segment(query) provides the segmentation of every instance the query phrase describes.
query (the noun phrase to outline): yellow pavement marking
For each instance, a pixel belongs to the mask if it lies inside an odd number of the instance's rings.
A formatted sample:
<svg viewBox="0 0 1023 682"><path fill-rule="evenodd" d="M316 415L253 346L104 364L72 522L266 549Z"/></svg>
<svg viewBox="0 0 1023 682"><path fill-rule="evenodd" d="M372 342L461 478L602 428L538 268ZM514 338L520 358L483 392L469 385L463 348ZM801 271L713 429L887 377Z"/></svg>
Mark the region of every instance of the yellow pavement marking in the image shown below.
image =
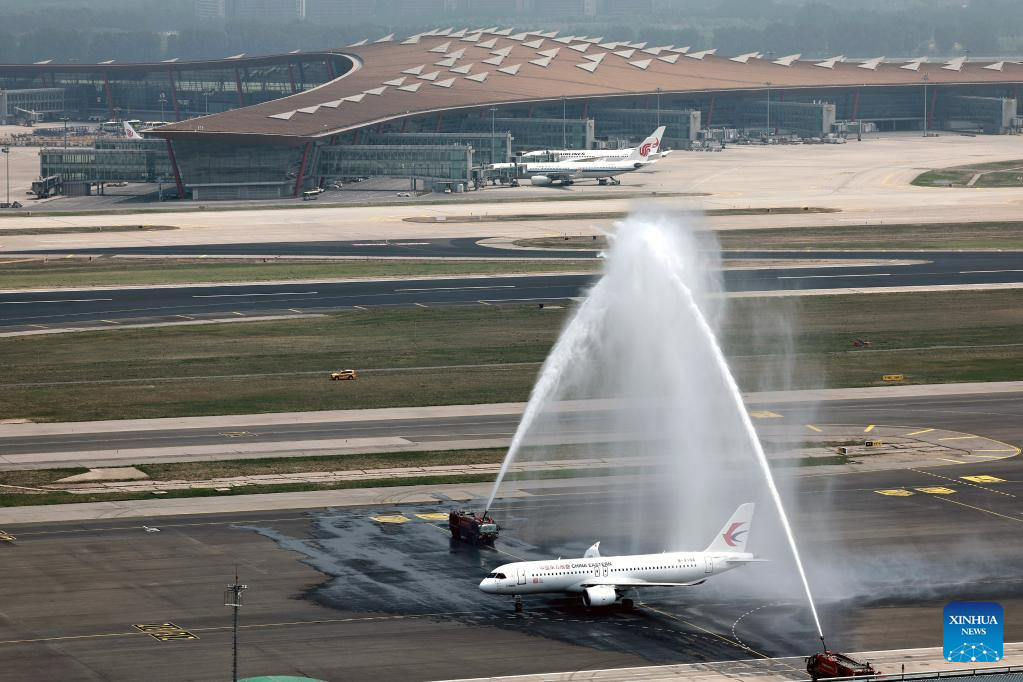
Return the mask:
<svg viewBox="0 0 1023 682"><path fill-rule="evenodd" d="M404 523L410 520L409 518L399 514L400 515L393 515L375 516L369 517L373 520L380 523L399 524Z"/></svg>
<svg viewBox="0 0 1023 682"><path fill-rule="evenodd" d="M872 424L870 425L869 425L864 429L864 433L868 433L874 430L874 429L876 425Z"/></svg>
<svg viewBox="0 0 1023 682"><path fill-rule="evenodd" d="M418 513L414 515L422 519L430 521L436 521L447 520L450 516L446 513Z"/></svg>
<svg viewBox="0 0 1023 682"><path fill-rule="evenodd" d="M959 460L941 457L935 457L935 458L940 460L959 464L968 463L967 461L963 460Z"/></svg>
<svg viewBox="0 0 1023 682"><path fill-rule="evenodd" d="M904 497L913 495L915 494L911 491L903 489L884 489L882 490L875 490L874 492L882 495L891 496L900 496Z"/></svg>
<svg viewBox="0 0 1023 682"><path fill-rule="evenodd" d="M938 495L945 495L954 494L956 491L952 489L944 487L937 486L933 487L917 487L916 490L921 492Z"/></svg>
<svg viewBox="0 0 1023 682"><path fill-rule="evenodd" d="M8 542L12 542L17 538L11 534L4 531L0 531L0 541Z"/></svg>
<svg viewBox="0 0 1023 682"><path fill-rule="evenodd" d="M918 430L907 434L905 435L910 436L918 435L934 431L936 429L932 428L927 428L925 429Z"/></svg>
<svg viewBox="0 0 1023 682"><path fill-rule="evenodd" d="M1009 452L1018 453L1018 450L1014 448L1012 449L987 449L975 450L972 452L979 453L989 453L993 452L997 453L1004 452Z"/></svg>
<svg viewBox="0 0 1023 682"><path fill-rule="evenodd" d="M958 440L969 439L978 439L982 437L971 435L964 435L962 436L950 437L940 438L937 440L942 441Z"/></svg>
<svg viewBox="0 0 1023 682"><path fill-rule="evenodd" d="M975 475L973 476L961 476L962 479L977 483L996 483L1005 482L1005 480L994 476L986 475Z"/></svg>
<svg viewBox="0 0 1023 682"><path fill-rule="evenodd" d="M161 641L186 640L195 640L200 639L195 635L172 623L147 623L145 624L134 624L133 627L144 633L149 635Z"/></svg>
<svg viewBox="0 0 1023 682"><path fill-rule="evenodd" d="M807 424L806 427L816 432L822 432L822 429L816 426L811 424Z"/></svg>
<svg viewBox="0 0 1023 682"><path fill-rule="evenodd" d="M762 410L756 411L750 411L749 414L752 417L757 419L776 418L780 418L783 416L772 411Z"/></svg>
<svg viewBox="0 0 1023 682"><path fill-rule="evenodd" d="M972 509L1012 521L1019 523L1023 523L1023 519L1009 516L996 512L946 498L936 498L943 501Z"/></svg>
<svg viewBox="0 0 1023 682"><path fill-rule="evenodd" d="M891 374L882 376L882 381L889 382L902 382L905 378L903 374Z"/></svg>

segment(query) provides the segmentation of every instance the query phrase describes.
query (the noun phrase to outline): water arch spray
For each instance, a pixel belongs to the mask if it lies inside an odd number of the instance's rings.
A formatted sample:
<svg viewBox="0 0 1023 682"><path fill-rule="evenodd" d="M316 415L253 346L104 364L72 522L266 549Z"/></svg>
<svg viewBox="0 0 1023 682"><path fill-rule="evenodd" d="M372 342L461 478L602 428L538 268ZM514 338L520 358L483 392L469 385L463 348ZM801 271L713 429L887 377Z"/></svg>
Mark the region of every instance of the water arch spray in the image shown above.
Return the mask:
<svg viewBox="0 0 1023 682"><path fill-rule="evenodd" d="M792 529L763 448L715 333L722 311L719 252L716 246L675 217L641 213L620 223L608 251L603 274L570 319L542 367L487 504L489 510L508 471L546 426L548 441L562 435L565 401L586 400L617 405L600 418L617 436L611 446L624 456L641 455L646 463L654 461L654 473L629 486L646 486L634 497L649 501L650 508L694 523L677 523L682 535L705 516L715 525L755 485L764 486L775 507L819 635L822 629ZM646 510L629 508L622 519L642 518ZM672 545L696 540L692 536L665 539ZM749 467L751 454L758 466Z"/></svg>

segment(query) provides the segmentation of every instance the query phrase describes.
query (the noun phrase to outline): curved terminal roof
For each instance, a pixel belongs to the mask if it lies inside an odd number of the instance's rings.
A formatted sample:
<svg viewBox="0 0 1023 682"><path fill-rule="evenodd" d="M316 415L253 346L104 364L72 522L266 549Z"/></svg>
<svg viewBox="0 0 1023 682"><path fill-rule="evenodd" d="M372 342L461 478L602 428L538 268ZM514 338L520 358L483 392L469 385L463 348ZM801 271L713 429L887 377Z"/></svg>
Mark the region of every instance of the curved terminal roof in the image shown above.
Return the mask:
<svg viewBox="0 0 1023 682"><path fill-rule="evenodd" d="M455 109L533 101L669 93L704 93L759 90L767 88L816 88L920 85L925 79L932 84L1018 84L1023 82L1023 64L1012 62L968 62L963 58L929 63L924 59L888 63L883 57L864 61L850 61L841 56L815 61L802 60L798 54L771 59L754 52L727 58L709 50L693 52L683 47L605 41L597 38L492 28L487 30L433 31L403 39L388 36L374 42L365 41L328 54L350 57L354 67L334 80L313 89L273 101L213 115L191 119L155 129L149 133L171 138L181 135L243 135L296 141L328 136L403 117Z"/></svg>

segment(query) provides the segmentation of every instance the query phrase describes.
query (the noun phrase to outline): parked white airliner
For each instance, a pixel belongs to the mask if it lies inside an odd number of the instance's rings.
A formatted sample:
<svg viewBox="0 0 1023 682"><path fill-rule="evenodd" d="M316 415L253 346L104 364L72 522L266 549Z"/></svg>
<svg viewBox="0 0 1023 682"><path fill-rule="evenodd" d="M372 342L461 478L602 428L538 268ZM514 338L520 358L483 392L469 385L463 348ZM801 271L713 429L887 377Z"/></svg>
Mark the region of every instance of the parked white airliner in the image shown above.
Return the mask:
<svg viewBox="0 0 1023 682"><path fill-rule="evenodd" d="M528 152L522 155L522 159L528 161L538 158L545 158L552 161L570 161L621 160L628 158L634 151L646 149L646 153L640 155L649 160L656 160L668 154L660 150L661 142L666 126L660 126L651 135L644 139L638 147L622 149L606 150L587 150L583 149L571 150L539 150Z"/></svg>
<svg viewBox="0 0 1023 682"><path fill-rule="evenodd" d="M522 595L547 593L580 594L585 606L607 606L620 602L627 608L633 607L633 590L648 587L687 587L702 584L707 578L760 559L745 551L754 511L754 503L743 503L735 512L704 552L669 552L654 554L602 557L599 552L599 541L589 548L583 558L509 563L499 567L482 580L478 589L489 594L514 595L516 612L522 610Z"/></svg>
<svg viewBox="0 0 1023 682"><path fill-rule="evenodd" d="M626 159L607 159L562 161L523 163L499 163L488 166L489 170L512 171L516 178L527 179L535 186L569 185L580 179L597 179L600 184L621 184L616 176L635 171L653 162L648 160L649 148L635 148Z"/></svg>

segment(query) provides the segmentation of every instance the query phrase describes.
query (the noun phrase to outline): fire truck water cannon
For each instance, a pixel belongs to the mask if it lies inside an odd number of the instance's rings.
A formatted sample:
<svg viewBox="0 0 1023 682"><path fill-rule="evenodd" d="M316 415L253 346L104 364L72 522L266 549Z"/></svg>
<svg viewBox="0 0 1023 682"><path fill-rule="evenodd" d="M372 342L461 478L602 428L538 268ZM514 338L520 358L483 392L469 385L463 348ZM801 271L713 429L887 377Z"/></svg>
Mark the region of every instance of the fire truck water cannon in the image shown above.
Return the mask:
<svg viewBox="0 0 1023 682"><path fill-rule="evenodd" d="M487 512L477 513L461 510L452 510L449 515L449 526L453 540L479 545L484 544L493 545L498 536L499 527L491 516Z"/></svg>
<svg viewBox="0 0 1023 682"><path fill-rule="evenodd" d="M881 674L871 666L869 662L859 662L844 654L828 650L825 645L824 651L812 655L806 659L806 669L812 680L816 681L821 679L836 678L861 677L865 678L877 676Z"/></svg>

